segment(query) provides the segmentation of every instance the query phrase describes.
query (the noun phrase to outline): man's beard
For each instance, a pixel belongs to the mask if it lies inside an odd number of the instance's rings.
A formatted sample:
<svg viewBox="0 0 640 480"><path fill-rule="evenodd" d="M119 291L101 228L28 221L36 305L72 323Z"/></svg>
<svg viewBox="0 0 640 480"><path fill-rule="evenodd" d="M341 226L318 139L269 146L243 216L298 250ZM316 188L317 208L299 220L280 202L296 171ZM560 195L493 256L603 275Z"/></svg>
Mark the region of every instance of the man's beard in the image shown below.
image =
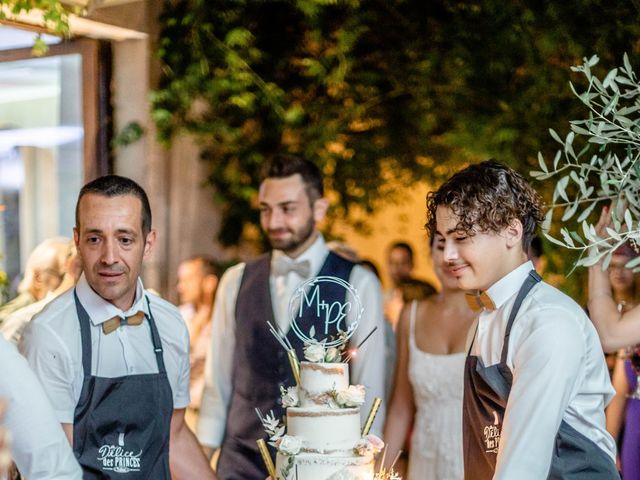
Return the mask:
<svg viewBox="0 0 640 480"><path fill-rule="evenodd" d="M299 231L286 230L292 234L290 238L286 239L274 239L269 236L269 241L272 248L283 251L285 254L296 250L310 238L314 231L315 227L315 221L311 216L306 224Z"/></svg>

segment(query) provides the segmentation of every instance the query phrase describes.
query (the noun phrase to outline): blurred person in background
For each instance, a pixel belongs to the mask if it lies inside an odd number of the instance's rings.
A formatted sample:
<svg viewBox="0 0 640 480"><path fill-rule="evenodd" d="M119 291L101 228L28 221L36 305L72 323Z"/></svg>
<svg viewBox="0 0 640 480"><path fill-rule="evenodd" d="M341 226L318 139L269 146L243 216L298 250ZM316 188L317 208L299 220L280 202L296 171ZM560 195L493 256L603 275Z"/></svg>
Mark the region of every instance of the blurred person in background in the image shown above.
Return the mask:
<svg viewBox="0 0 640 480"><path fill-rule="evenodd" d="M10 436L3 434L3 447L0 451L0 463L5 469L13 461L21 477L28 480L82 480L82 471L73 453L72 449L43 388L26 361L17 351L15 346L0 337L0 397L4 402L4 416L2 420L2 430L6 429Z"/></svg>
<svg viewBox="0 0 640 480"><path fill-rule="evenodd" d="M406 479L463 479L462 421L463 377L467 336L475 316L465 300L465 294L457 285L456 277L452 274L444 258L442 237L436 234L431 245L433 269L442 286L440 292L423 300L407 303L401 313L397 331L397 362L392 393L383 436L387 446L387 469L413 430Z"/></svg>
<svg viewBox="0 0 640 480"><path fill-rule="evenodd" d="M389 247L388 251L387 264L388 274L391 281L391 288L385 292L384 301L385 317L395 331L399 316L401 311L405 303L415 300L421 300L432 294L436 291L434 287L427 282L413 277L412 274L414 267L414 255L412 247L407 242L395 242Z"/></svg>
<svg viewBox="0 0 640 480"><path fill-rule="evenodd" d="M180 304L179 309L182 316L186 322L190 337L190 393L191 401L187 413L187 420L191 427L195 427L195 422L200 405L204 383L204 368L207 352L211 342L212 313L215 294L222 268L212 257L204 255L197 255L181 262L178 269L177 291L179 295Z"/></svg>
<svg viewBox="0 0 640 480"><path fill-rule="evenodd" d="M67 245L67 257L61 272L63 275L62 280L56 289L47 293L44 298L38 301L20 309L7 316L5 320L0 326L0 333L9 341L15 345L19 344L24 330L35 314L39 313L49 302L75 285L82 272L82 266L73 241L69 241Z"/></svg>
<svg viewBox="0 0 640 480"><path fill-rule="evenodd" d="M55 237L42 241L30 254L26 264L24 277L18 287L18 296L0 308L0 326L10 314L24 307L42 299L50 292L56 289L61 282L68 253L69 238Z"/></svg>
<svg viewBox="0 0 640 480"><path fill-rule="evenodd" d="M609 356L615 359L612 382L616 392L606 411L607 421L607 430L617 440L619 447L619 464L624 480L640 480L640 399L632 398L637 386L637 376L634 370L629 355L633 351L624 349L615 354ZM632 270L624 267L628 262L638 255L629 244L624 244L615 250L607 270L614 301L620 314L625 313L637 305L637 286L636 275Z"/></svg>

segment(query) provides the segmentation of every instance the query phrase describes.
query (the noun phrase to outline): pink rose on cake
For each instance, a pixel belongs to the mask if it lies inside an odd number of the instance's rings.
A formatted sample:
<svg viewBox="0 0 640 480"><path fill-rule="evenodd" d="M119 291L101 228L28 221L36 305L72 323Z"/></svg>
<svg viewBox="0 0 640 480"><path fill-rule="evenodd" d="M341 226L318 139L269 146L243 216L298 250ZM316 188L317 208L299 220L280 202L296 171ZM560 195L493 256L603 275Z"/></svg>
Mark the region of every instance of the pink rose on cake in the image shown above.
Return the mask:
<svg viewBox="0 0 640 480"><path fill-rule="evenodd" d="M384 447L384 442L378 437L372 434L370 434L360 440L356 445L354 449L355 453L361 456L370 455L370 454L374 455L380 452Z"/></svg>
<svg viewBox="0 0 640 480"><path fill-rule="evenodd" d="M302 445L301 440L294 436L285 435L275 444L280 452L286 455L296 455L300 452Z"/></svg>
<svg viewBox="0 0 640 480"><path fill-rule="evenodd" d="M365 399L365 390L364 386L360 385L351 385L345 390L341 390L336 392L335 399L338 404L342 407L355 407L359 406L363 404Z"/></svg>

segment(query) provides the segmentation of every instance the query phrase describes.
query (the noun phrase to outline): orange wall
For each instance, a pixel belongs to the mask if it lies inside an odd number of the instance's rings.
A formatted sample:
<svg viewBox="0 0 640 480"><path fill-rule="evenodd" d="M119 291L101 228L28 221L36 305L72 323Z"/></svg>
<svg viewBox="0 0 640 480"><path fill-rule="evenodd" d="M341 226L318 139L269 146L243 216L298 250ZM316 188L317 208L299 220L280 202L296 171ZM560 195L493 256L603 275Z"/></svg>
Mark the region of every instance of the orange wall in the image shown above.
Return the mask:
<svg viewBox="0 0 640 480"><path fill-rule="evenodd" d="M377 209L375 214L369 218L368 222L371 227L371 234L362 234L349 227L339 227L335 229L338 234L343 237L344 241L356 250L361 258L371 259L379 268L384 288L389 288L390 284L387 274L386 263L387 248L392 242L403 241L411 245L414 251L414 261L415 265L414 276L425 279L436 285L437 281L432 273L427 234L423 227L426 219L425 212L425 197L430 188L426 183L418 183L405 187L396 204L388 204Z"/></svg>

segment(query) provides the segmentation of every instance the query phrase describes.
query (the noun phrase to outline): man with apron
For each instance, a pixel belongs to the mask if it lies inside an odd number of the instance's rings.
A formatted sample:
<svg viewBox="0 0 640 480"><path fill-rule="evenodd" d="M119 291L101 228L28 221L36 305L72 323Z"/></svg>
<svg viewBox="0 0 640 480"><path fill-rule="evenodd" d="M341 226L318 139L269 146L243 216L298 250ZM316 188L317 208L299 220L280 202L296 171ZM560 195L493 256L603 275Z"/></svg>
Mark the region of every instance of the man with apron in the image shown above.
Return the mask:
<svg viewBox="0 0 640 480"><path fill-rule="evenodd" d="M32 322L23 339L22 350L43 385L83 470L83 479L130 479L134 480L209 479L215 478L194 436L184 423L184 411L189 402L189 339L187 329L176 308L155 295L145 292L139 277L143 259L148 255L155 241L148 199L143 189L130 179L112 175L96 179L81 189L76 209L75 243L83 262L84 272L76 286L53 301Z"/></svg>
<svg viewBox="0 0 640 480"><path fill-rule="evenodd" d="M463 441L465 476L467 480L525 480L556 479L597 480L620 479L615 467L615 443L605 429L604 409L614 393L609 378L598 336L589 319L575 302L540 279L524 255L543 215L539 197L519 174L493 160L468 167L456 174L428 198L429 228L443 236L445 257L461 288L469 291L468 302L479 314L465 367L463 419Z"/></svg>

